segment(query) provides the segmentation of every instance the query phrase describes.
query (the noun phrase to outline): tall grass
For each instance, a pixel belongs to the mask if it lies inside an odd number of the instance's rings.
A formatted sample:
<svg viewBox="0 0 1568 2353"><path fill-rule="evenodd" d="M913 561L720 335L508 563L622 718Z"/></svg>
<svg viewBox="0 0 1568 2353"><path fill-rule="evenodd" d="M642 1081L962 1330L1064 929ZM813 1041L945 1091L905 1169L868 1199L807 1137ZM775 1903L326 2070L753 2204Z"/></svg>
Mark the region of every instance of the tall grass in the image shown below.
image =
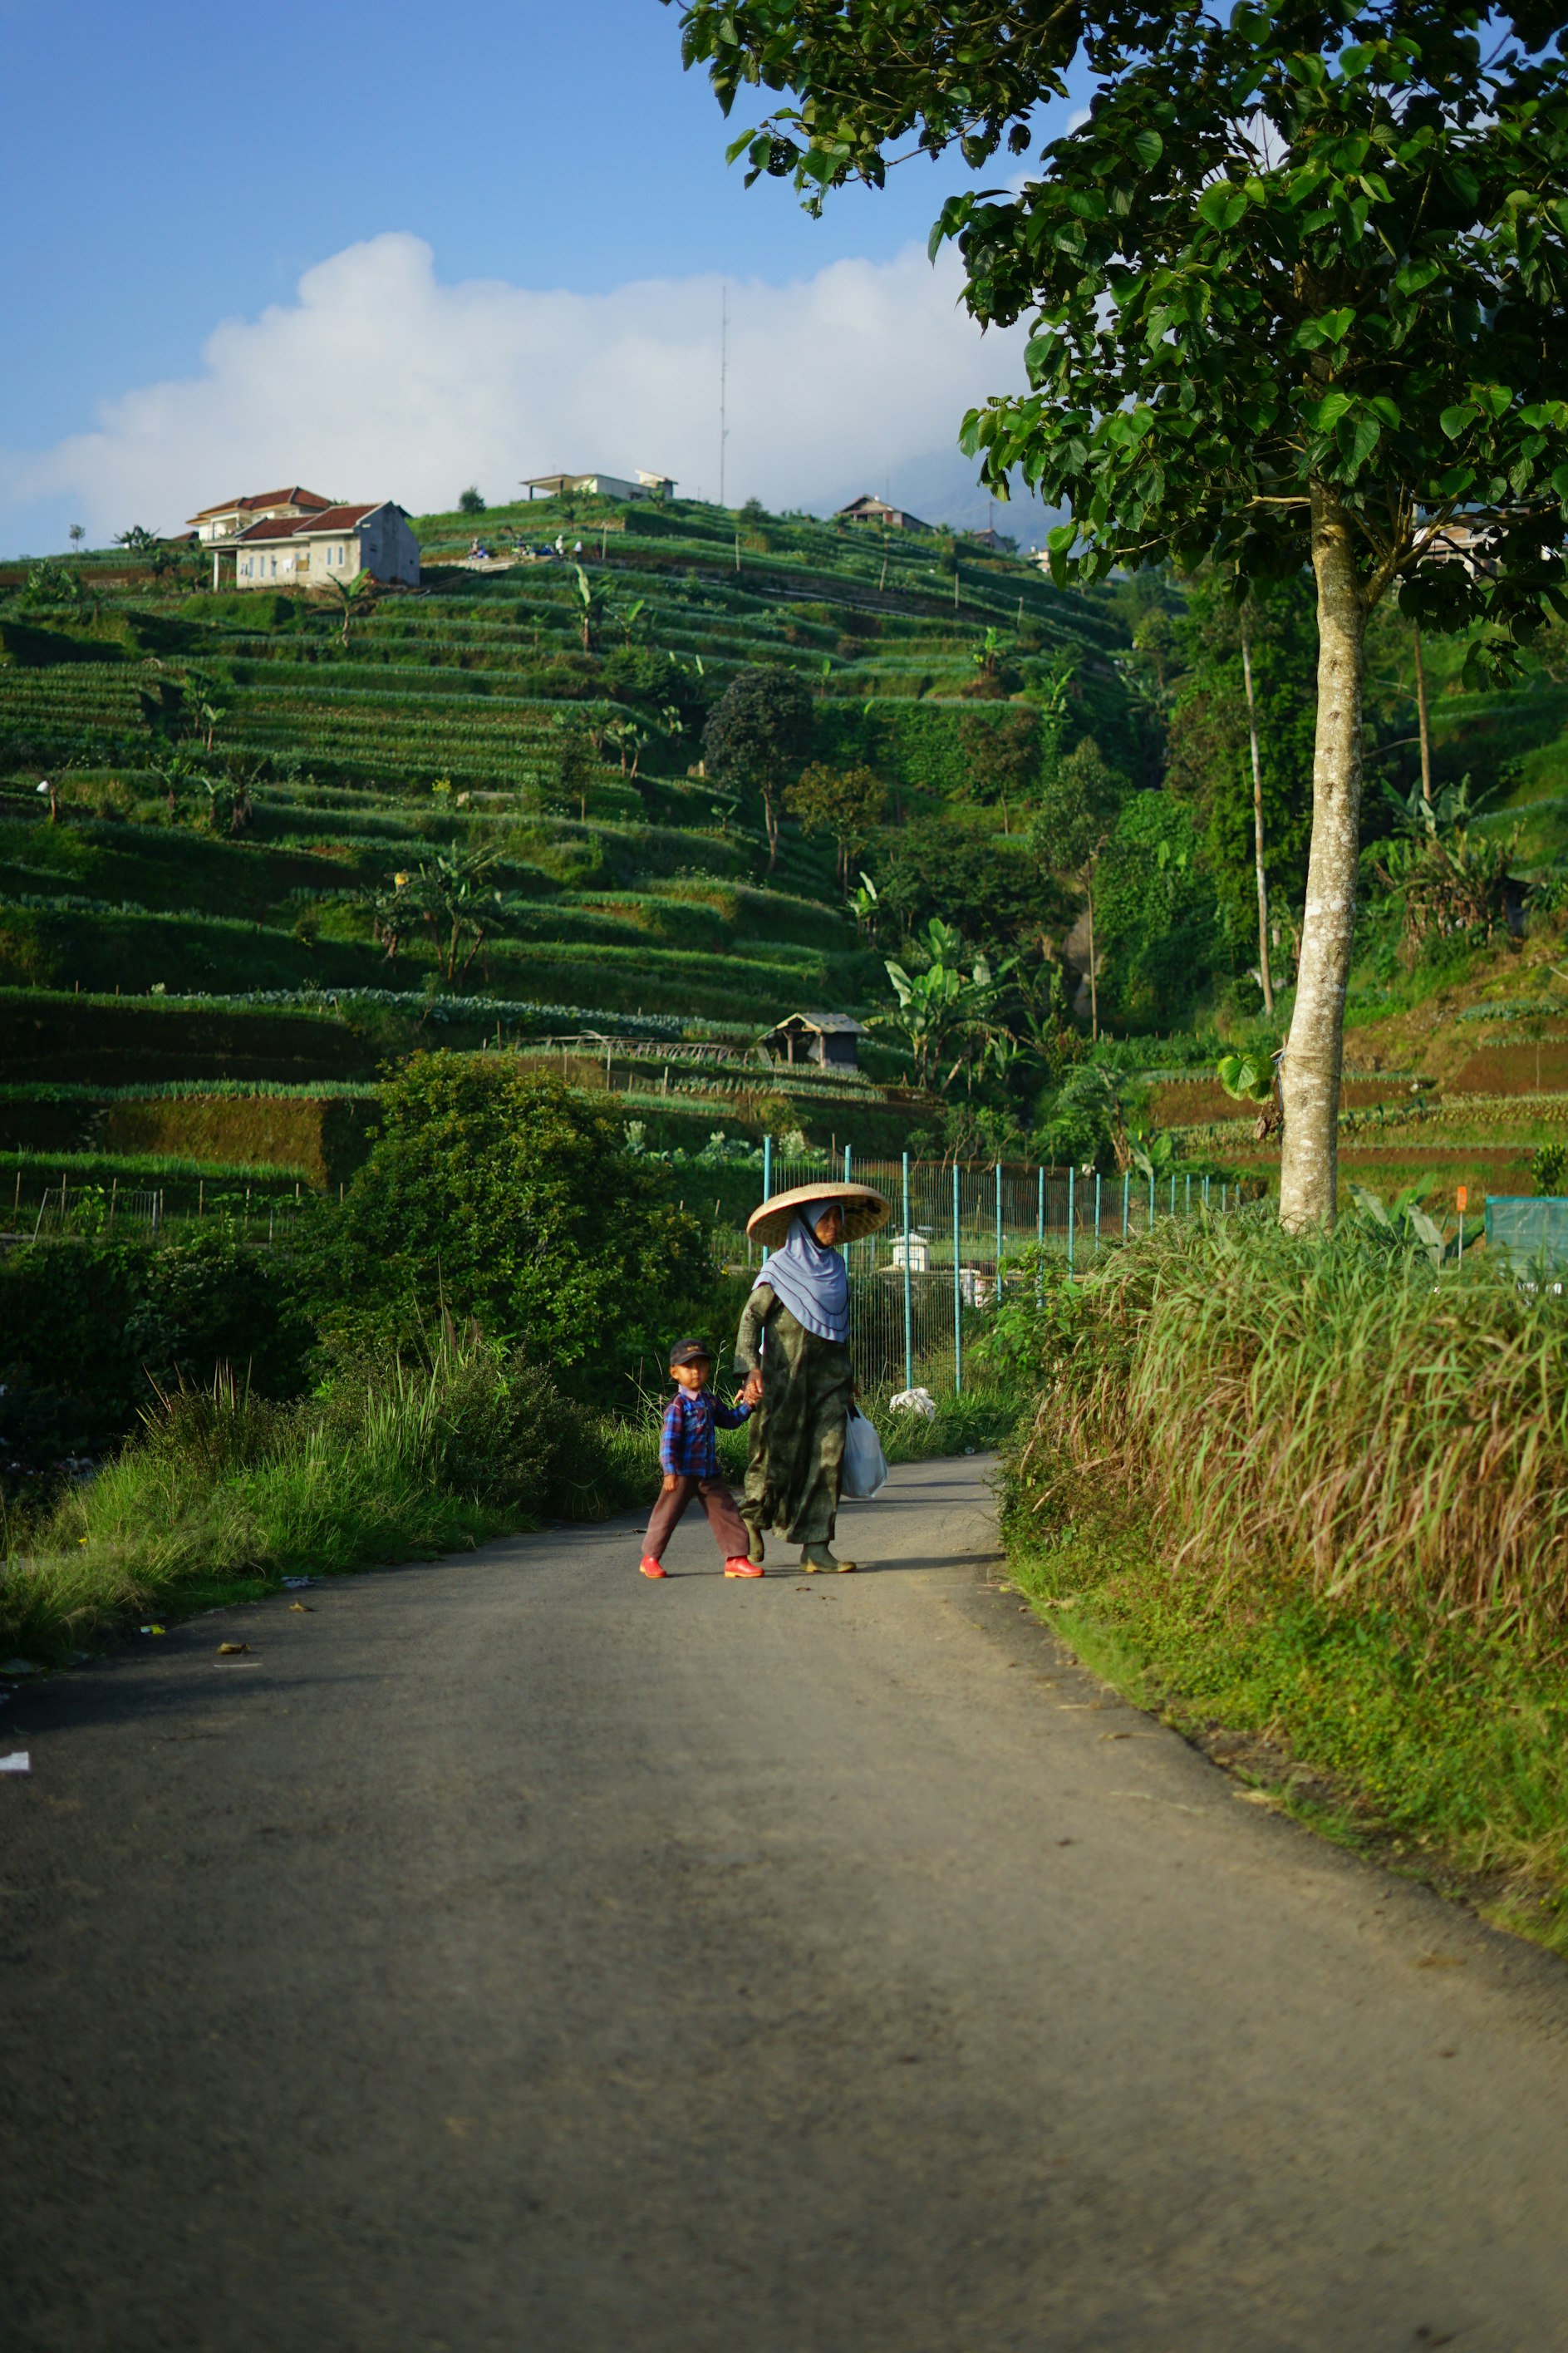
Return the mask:
<svg viewBox="0 0 1568 2353"><path fill-rule="evenodd" d="M446 1339L422 1365L390 1359L344 1370L320 1395L290 1407L257 1398L222 1369L210 1389L178 1391L147 1416L142 1434L89 1484L72 1491L50 1517L16 1530L0 1572L0 1645L42 1660L112 1629L133 1611L185 1606L217 1584L324 1572L468 1546L510 1527L535 1523L547 1504L560 1453L561 1402L545 1375L479 1340Z"/></svg>
<svg viewBox="0 0 1568 2353"><path fill-rule="evenodd" d="M1222 1590L1267 1568L1332 1600L1388 1606L1440 1626L1461 1619L1479 1632L1515 1629L1533 1642L1556 1637L1568 1612L1568 1315L1551 1294L1533 1298L1483 1262L1435 1273L1424 1254L1387 1250L1350 1225L1331 1240L1289 1238L1258 1216L1224 1224L1169 1224L1114 1258L1057 1320L1042 1322L1045 1392L1016 1470L1021 1498L1047 1523L1088 1478L1157 1515L1162 1555Z"/></svg>

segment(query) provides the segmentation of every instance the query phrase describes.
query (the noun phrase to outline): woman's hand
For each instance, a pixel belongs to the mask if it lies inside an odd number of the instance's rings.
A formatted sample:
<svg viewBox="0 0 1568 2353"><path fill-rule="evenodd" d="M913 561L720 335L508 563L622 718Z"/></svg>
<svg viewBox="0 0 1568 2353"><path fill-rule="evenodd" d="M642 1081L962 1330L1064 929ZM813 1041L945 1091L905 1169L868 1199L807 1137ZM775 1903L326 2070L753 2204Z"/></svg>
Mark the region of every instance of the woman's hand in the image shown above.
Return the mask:
<svg viewBox="0 0 1568 2353"><path fill-rule="evenodd" d="M674 1491L679 1482L678 1474L666 1474L662 1477L661 1491L667 1493Z"/></svg>
<svg viewBox="0 0 1568 2353"><path fill-rule="evenodd" d="M760 1369L753 1369L748 1375L741 1394L741 1402L747 1407L753 1407L761 1401L763 1387L763 1376Z"/></svg>

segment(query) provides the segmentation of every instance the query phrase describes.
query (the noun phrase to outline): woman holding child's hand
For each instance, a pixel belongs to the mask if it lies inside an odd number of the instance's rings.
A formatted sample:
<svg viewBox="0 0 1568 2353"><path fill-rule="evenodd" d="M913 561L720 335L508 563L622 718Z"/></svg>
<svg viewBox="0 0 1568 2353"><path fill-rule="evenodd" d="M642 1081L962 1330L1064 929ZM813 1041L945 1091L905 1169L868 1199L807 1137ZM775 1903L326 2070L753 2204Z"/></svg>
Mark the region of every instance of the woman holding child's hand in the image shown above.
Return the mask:
<svg viewBox="0 0 1568 2353"><path fill-rule="evenodd" d="M752 1408L750 1461L741 1508L753 1563L763 1560L763 1530L771 1525L801 1546L805 1568L852 1570L856 1564L836 1557L831 1548L841 1487L845 1433L855 1386L848 1353L848 1282L841 1246L878 1229L890 1215L890 1204L878 1191L861 1185L826 1183L797 1187L773 1197L752 1214L747 1227L770 1250L745 1304L737 1338L735 1371L744 1377L739 1401Z"/></svg>

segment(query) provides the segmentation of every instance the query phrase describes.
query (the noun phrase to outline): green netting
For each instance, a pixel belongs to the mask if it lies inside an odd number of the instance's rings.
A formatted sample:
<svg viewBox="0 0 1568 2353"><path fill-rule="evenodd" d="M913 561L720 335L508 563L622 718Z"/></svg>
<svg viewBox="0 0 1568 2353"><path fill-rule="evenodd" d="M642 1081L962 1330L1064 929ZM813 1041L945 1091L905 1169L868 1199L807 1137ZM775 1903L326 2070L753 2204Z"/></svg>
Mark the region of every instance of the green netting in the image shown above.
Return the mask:
<svg viewBox="0 0 1568 2353"><path fill-rule="evenodd" d="M1551 1197L1487 1197L1485 1208L1486 1239L1489 1250L1497 1250L1511 1268L1522 1272L1535 1266L1556 1269L1568 1265L1568 1198Z"/></svg>

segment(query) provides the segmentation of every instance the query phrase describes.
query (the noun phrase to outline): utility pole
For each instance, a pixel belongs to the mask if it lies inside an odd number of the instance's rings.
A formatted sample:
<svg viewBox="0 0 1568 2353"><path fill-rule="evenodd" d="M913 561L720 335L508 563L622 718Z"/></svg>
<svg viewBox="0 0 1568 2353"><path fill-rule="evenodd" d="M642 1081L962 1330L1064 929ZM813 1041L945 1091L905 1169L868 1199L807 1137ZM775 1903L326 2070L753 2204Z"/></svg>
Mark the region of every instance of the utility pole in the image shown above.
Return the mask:
<svg viewBox="0 0 1568 2353"><path fill-rule="evenodd" d="M1241 647L1248 719L1254 810L1256 881L1258 915L1259 974L1266 1014L1272 1016L1274 1008L1269 954L1268 898L1264 858L1264 827L1260 757L1249 642L1244 617L1241 629Z"/></svg>
<svg viewBox="0 0 1568 2353"><path fill-rule="evenodd" d="M719 488L719 503L722 508L725 503L725 480L727 427L727 282L721 287L720 406Z"/></svg>
<svg viewBox="0 0 1568 2353"><path fill-rule="evenodd" d="M1420 628L1416 625L1413 629L1419 737L1422 797L1427 817L1430 821L1433 807L1431 751L1428 706L1425 677Z"/></svg>

